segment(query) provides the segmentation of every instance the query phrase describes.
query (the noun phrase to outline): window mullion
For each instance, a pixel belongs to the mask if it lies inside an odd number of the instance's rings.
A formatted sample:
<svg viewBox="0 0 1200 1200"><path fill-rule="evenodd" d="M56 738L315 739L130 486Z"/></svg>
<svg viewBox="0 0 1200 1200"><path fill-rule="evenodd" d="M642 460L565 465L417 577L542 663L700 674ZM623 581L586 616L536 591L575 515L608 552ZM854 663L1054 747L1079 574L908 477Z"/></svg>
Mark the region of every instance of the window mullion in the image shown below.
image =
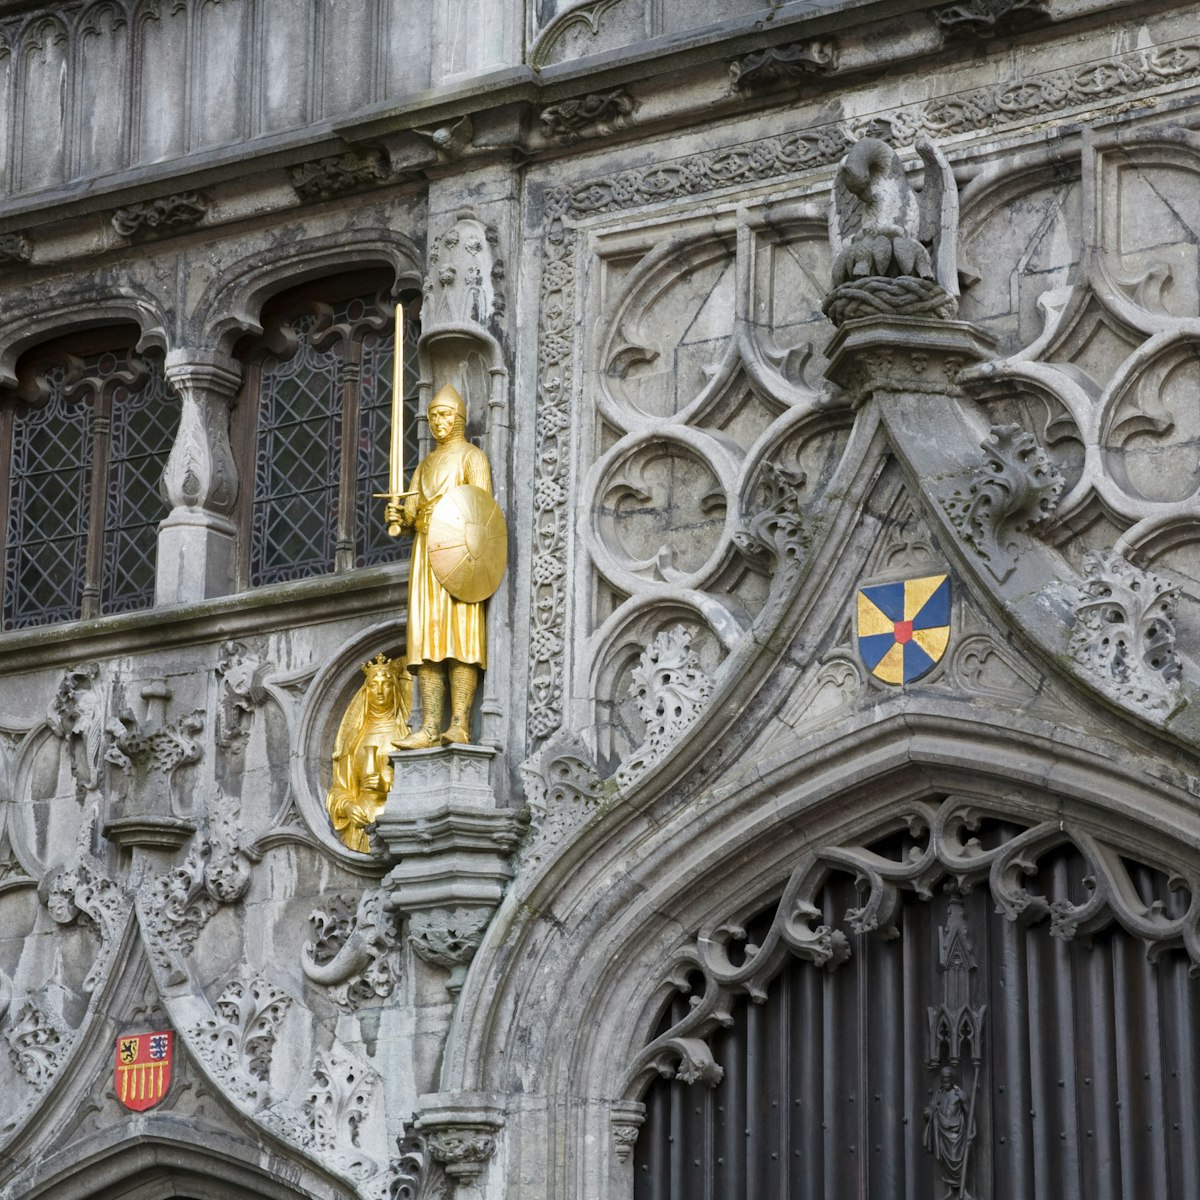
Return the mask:
<svg viewBox="0 0 1200 1200"><path fill-rule="evenodd" d="M93 423L93 439L88 501L88 512L83 516L87 522L84 585L81 599L82 619L93 619L101 614L101 587L103 575L107 485L111 443L112 404L109 387L101 387L96 396Z"/></svg>
<svg viewBox="0 0 1200 1200"><path fill-rule="evenodd" d="M4 614L6 602L8 539L10 533L8 515L11 502L13 438L13 407L7 403L0 410L0 496L4 501L3 509L4 519L0 526L0 615Z"/></svg>
<svg viewBox="0 0 1200 1200"><path fill-rule="evenodd" d="M355 536L357 481L357 456L359 413L359 397L362 368L362 348L360 338L354 337L345 341L346 351L341 367L341 427L338 496L338 510L335 553L335 571L353 570L355 564Z"/></svg>

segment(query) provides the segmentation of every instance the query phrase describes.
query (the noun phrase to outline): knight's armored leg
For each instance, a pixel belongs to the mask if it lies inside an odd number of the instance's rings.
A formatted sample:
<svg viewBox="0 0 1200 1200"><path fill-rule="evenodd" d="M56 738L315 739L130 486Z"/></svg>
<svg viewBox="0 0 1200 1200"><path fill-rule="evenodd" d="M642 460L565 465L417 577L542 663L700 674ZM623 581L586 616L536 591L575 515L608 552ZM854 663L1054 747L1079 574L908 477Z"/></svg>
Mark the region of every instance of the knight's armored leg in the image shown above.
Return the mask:
<svg viewBox="0 0 1200 1200"><path fill-rule="evenodd" d="M417 680L422 709L422 727L399 742L397 747L403 750L423 749L440 745L442 740L439 730L443 712L446 688L446 669L443 663L424 663L418 669Z"/></svg>
<svg viewBox="0 0 1200 1200"><path fill-rule="evenodd" d="M479 670L476 665L451 661L449 669L449 678L451 697L451 718L450 725L441 736L441 741L446 744L457 743L470 744L469 724L470 712L477 685Z"/></svg>

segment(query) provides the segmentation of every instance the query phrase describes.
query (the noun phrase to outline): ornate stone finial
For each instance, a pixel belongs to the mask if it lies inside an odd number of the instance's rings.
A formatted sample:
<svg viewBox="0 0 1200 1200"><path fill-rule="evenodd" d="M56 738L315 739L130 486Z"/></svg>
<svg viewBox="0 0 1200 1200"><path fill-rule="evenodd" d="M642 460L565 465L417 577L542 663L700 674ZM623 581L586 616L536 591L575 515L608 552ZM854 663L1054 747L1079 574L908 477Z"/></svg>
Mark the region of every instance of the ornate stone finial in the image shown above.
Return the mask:
<svg viewBox="0 0 1200 1200"><path fill-rule="evenodd" d="M1149 571L1137 567L1115 552L1087 554L1084 561L1085 578L1075 605L1075 621L1068 648L1072 657L1099 688L1151 716L1162 718L1169 714L1180 700L1181 663L1176 652L1174 621L1179 588Z"/></svg>
<svg viewBox="0 0 1200 1200"><path fill-rule="evenodd" d="M1032 435L1015 424L994 426L982 446L987 462L973 472L967 491L956 491L946 504L948 514L962 537L976 551L997 579L1003 582L1014 571L1021 544L1014 534L1031 532L1046 524L1054 513L1065 481L1057 466Z"/></svg>
<svg viewBox="0 0 1200 1200"><path fill-rule="evenodd" d="M925 165L925 184L919 196L910 186L898 155L887 143L875 138L862 138L846 154L835 175L829 219L833 287L822 309L837 326L853 318L882 315L950 319L956 315L958 291L956 248L958 213L957 189L947 160L933 143L922 136L915 146Z"/></svg>

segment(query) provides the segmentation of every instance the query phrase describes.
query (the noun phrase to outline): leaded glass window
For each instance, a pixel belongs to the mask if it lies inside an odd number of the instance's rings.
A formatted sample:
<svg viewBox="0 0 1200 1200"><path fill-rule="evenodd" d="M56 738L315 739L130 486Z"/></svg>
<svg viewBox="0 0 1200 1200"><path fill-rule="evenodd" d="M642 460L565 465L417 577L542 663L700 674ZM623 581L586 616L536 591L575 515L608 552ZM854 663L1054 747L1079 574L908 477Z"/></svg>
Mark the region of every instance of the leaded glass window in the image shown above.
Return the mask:
<svg viewBox="0 0 1200 1200"><path fill-rule="evenodd" d="M147 607L154 601L156 527L168 510L157 489L178 423L179 405L167 388L160 363L140 358L133 353L136 330L117 349L96 349L106 341L94 336L84 345L45 347L26 356L19 367L20 387L0 398L0 494L5 497L3 589L3 628L11 630ZM105 339L111 344L122 336L114 330Z"/></svg>
<svg viewBox="0 0 1200 1200"><path fill-rule="evenodd" d="M263 314L264 336L241 350L247 363L245 384L235 417L235 438L243 447L243 478L253 483L242 490L242 526L247 529L240 572L244 584L259 587L394 560L408 551L405 543L387 536L382 517L383 502L375 494L387 491L394 351L394 307L386 280L377 274L312 284L276 299ZM406 318L405 358L407 437L415 465L416 346L418 330L415 311Z"/></svg>

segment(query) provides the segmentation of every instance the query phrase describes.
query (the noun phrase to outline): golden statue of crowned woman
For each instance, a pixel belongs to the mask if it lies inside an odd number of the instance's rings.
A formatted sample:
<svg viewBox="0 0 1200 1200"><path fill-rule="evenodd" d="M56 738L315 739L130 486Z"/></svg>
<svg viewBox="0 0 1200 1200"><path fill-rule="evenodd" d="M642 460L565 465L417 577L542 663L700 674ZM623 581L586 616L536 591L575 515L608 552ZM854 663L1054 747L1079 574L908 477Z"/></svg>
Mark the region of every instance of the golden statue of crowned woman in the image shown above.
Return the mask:
<svg viewBox="0 0 1200 1200"><path fill-rule="evenodd" d="M379 817L392 782L390 750L414 751L470 742L471 707L487 659L484 602L497 588L507 563L507 535L504 520L492 494L491 471L486 454L466 439L467 405L453 385L440 387L428 406L427 420L435 446L415 468L408 491L404 487L401 375L402 335L398 309L390 482L384 516L393 537L406 529L413 534L408 601L407 644L404 664L381 656L363 668L368 679L343 716L334 755L334 781L326 805L340 839L351 849L367 851L366 826ZM373 675L379 677L386 668L396 681L394 716L385 719L382 695L372 701ZM421 708L421 725L410 733L406 722L410 711L411 677L415 675Z"/></svg>

